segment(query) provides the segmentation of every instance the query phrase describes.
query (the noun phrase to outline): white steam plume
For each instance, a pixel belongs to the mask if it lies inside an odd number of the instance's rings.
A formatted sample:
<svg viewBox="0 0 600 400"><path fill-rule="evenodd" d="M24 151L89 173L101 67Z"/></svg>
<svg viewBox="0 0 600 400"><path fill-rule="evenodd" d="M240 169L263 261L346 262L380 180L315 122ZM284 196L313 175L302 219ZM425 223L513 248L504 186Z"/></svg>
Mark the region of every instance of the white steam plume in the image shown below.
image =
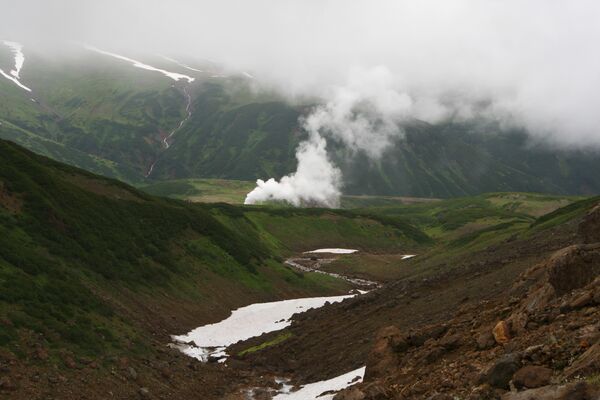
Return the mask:
<svg viewBox="0 0 600 400"><path fill-rule="evenodd" d="M330 207L338 207L342 182L340 170L333 165L327 154L325 136L337 141L355 153L361 151L373 159L378 159L389 145L392 138L402 134L399 123L413 113L414 103L406 93L395 90L391 74L385 67L377 67L369 70L359 69L351 71L346 86L333 88L329 94L330 100L323 105L317 106L307 117L302 119L302 125L309 135L309 139L299 145L296 155L298 162L297 171L282 178L279 182L272 178L267 181L258 180L256 188L247 195L244 204L253 204L269 201L283 201L296 206L303 205L314 205Z"/></svg>
<svg viewBox="0 0 600 400"><path fill-rule="evenodd" d="M300 144L296 153L298 164L297 171L282 178L279 182L272 178L266 181L257 180L257 187L246 196L245 204L254 204L269 201L283 201L295 206L308 205L318 205L328 207L338 207L341 183L341 171L332 164L327 155L325 139L321 137L317 131L311 131L308 139Z"/></svg>

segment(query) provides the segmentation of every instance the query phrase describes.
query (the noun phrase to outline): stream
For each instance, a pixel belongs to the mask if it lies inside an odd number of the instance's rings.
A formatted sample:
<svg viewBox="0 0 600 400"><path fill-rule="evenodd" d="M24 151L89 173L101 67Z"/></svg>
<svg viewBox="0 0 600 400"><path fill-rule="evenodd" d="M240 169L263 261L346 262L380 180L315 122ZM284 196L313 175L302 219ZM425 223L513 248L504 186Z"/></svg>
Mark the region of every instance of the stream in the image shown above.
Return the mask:
<svg viewBox="0 0 600 400"><path fill-rule="evenodd" d="M239 341L284 329L291 324L291 318L294 314L321 307L327 304L336 303L380 287L380 283L319 270L323 264L335 260L335 258L318 258L314 256L310 258L303 257L287 259L284 264L301 271L326 274L346 281L365 290L355 290L346 295L295 299L253 304L233 310L229 317L219 322L199 327L183 335L172 336L173 341L171 345L187 355L204 362L227 362L227 347ZM366 368L362 367L327 380L304 384L294 392L286 379L276 379L281 388L273 392L273 399L282 400L328 400L333 398L334 394L319 396L326 391L338 391L362 380ZM350 249L318 249L304 254L326 253L331 254L350 254L358 251ZM254 389L249 389L246 394L248 399L254 399ZM311 266L301 264L301 262L307 263Z"/></svg>
<svg viewBox="0 0 600 400"><path fill-rule="evenodd" d="M182 88L186 98L186 116L179 123L162 141L163 146L165 150L169 149L170 145L169 141L183 126L190 118L192 114L191 109L192 103L192 99L187 87L186 85ZM151 175L157 162L160 160L160 154L150 166L145 176L147 179Z"/></svg>

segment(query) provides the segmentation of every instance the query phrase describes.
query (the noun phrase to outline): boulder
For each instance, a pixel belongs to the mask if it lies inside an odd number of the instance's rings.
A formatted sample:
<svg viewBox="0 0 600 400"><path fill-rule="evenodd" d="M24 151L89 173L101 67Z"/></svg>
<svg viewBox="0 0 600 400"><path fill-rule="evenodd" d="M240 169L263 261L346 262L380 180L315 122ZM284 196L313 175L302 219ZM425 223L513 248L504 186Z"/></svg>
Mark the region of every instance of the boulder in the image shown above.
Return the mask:
<svg viewBox="0 0 600 400"><path fill-rule="evenodd" d="M596 400L600 399L600 391L598 387L586 382L577 382L566 385L560 386L547 386L539 388L526 390L521 392L508 392L502 396L502 400Z"/></svg>
<svg viewBox="0 0 600 400"><path fill-rule="evenodd" d="M513 376L512 382L518 389L527 388L536 388L548 385L552 377L553 372L551 369L541 366L528 365L518 370Z"/></svg>
<svg viewBox="0 0 600 400"><path fill-rule="evenodd" d="M575 289L581 288L594 280L600 273L600 243L589 244L573 245L557 251L550 259L547 264L548 281L555 290L557 295L561 296Z"/></svg>
<svg viewBox="0 0 600 400"><path fill-rule="evenodd" d="M453 350L457 348L461 345L462 341L462 335L458 333L453 333L455 334L447 334L439 340L439 345L443 346L445 349L449 350Z"/></svg>
<svg viewBox="0 0 600 400"><path fill-rule="evenodd" d="M399 361L398 353L404 350L408 347L405 337L397 327L393 326L388 326L380 330L376 337L375 344L367 358L365 377L365 381L372 380L389 374L390 370L394 370L398 367Z"/></svg>
<svg viewBox="0 0 600 400"><path fill-rule="evenodd" d="M493 336L495 340L498 344L503 344L508 343L511 337L510 334L510 330L508 325L506 321L499 321L495 326L492 331Z"/></svg>
<svg viewBox="0 0 600 400"><path fill-rule="evenodd" d="M578 233L584 242L585 243L593 243L600 242L600 205L596 205L583 219L580 223L578 227Z"/></svg>
<svg viewBox="0 0 600 400"><path fill-rule="evenodd" d="M511 353L503 356L496 361L482 376L479 383L487 383L493 387L503 389L509 389L509 384L515 372L520 368L521 364L519 355L515 353Z"/></svg>

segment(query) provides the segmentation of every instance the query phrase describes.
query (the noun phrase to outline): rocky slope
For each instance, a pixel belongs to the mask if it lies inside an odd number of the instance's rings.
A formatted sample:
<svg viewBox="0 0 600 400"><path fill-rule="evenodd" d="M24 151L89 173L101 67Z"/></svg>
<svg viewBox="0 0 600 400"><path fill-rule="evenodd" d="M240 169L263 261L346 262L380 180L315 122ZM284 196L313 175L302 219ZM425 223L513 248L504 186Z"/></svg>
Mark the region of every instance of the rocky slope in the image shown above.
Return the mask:
<svg viewBox="0 0 600 400"><path fill-rule="evenodd" d="M413 330L400 326L391 325L379 330L368 357L364 382L336 395L335 400L400 399L497 399L508 400L543 399L588 400L599 399L600 347L600 207L596 206L579 225L578 235L579 243L564 247L520 275L509 289L495 300L466 304L458 309L448 321Z"/></svg>

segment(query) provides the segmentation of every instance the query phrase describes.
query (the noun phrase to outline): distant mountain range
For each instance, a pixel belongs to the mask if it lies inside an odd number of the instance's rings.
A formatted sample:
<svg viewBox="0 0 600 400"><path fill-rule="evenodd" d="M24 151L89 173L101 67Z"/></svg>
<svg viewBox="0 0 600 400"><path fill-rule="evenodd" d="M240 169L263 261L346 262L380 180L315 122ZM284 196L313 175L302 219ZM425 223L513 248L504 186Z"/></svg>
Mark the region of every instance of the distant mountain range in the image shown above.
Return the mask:
<svg viewBox="0 0 600 400"><path fill-rule="evenodd" d="M251 88L256 78L243 70L233 74L206 60L176 60L162 56L103 54L91 49L80 48L60 56L51 56L23 47L24 61L17 80L11 72L15 67L15 49L0 42L0 68L7 76L0 76L0 138L14 141L36 152L90 171L136 184L146 181L182 178L213 178L249 180L280 177L295 170L295 147L306 135L298 126L298 119L312 105L291 105L274 93L257 92ZM600 154L552 148L531 143L522 131L501 132L497 127L480 123L431 125L417 122L405 127L406 137L397 140L378 162L359 155L347 157L347 151L337 143L330 143L332 158L343 171L346 194L367 194L439 197L461 196L493 191L529 191L565 194L588 194L600 192Z"/></svg>

